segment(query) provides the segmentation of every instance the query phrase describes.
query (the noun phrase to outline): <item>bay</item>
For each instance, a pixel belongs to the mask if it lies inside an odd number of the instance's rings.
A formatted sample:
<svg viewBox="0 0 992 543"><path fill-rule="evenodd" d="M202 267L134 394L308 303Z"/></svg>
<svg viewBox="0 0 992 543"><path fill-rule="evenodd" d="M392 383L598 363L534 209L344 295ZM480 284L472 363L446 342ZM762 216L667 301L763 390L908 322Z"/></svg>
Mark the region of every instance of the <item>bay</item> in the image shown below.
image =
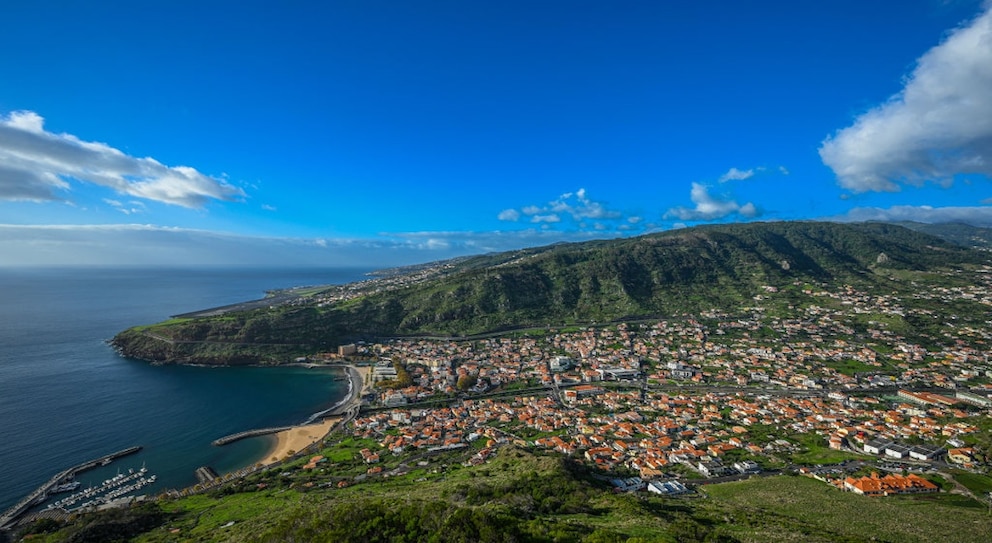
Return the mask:
<svg viewBox="0 0 992 543"><path fill-rule="evenodd" d="M138 444L143 451L78 477L84 485L101 481L118 471L145 465L159 480L142 492L151 493L195 484L195 468L208 465L223 473L261 461L271 441L258 437L215 448L209 443L220 436L250 429L301 423L313 413L337 403L346 393L347 383L339 380L338 371L295 367L265 368L221 368L154 365L120 357L105 341L129 326L158 322L175 314L260 298L267 290L319 284L341 284L363 279L368 270L348 269L266 270L82 269L0 269L0 510L7 508L62 469Z"/></svg>

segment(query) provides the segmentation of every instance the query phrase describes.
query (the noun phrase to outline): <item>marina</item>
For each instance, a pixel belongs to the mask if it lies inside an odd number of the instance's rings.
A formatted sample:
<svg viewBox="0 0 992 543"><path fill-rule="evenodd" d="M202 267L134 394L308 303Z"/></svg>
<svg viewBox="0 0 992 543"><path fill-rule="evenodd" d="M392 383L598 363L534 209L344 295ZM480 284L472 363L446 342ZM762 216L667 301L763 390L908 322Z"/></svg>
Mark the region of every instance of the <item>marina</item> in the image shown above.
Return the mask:
<svg viewBox="0 0 992 543"><path fill-rule="evenodd" d="M113 500L138 490L147 485L154 483L156 479L155 475L147 475L147 470L144 466L137 471L130 469L127 474L119 473L115 476L104 481L101 485L80 491L49 505L47 509L61 508L69 512L79 509L106 504Z"/></svg>
<svg viewBox="0 0 992 543"><path fill-rule="evenodd" d="M44 503L50 494L56 492L63 492L67 490L55 490L62 488L68 488L74 484L79 484L73 480L77 474L100 466L105 466L119 458L139 452L143 447L135 446L100 457L59 472L48 481L3 513L0 517L0 529L12 524L34 506Z"/></svg>

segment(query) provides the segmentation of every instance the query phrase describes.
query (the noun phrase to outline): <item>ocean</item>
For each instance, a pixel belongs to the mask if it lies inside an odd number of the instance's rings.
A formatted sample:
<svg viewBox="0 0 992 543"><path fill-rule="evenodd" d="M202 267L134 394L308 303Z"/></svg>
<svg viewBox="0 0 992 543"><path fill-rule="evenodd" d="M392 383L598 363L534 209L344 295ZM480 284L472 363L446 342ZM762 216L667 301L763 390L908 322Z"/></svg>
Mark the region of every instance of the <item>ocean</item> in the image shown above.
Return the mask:
<svg viewBox="0 0 992 543"><path fill-rule="evenodd" d="M0 269L0 512L64 469L131 446L142 445L142 451L76 477L85 486L99 482L119 472L145 465L158 481L141 492L151 494L196 483L195 468L207 465L222 473L261 461L273 438L251 438L220 447L209 445L214 439L243 430L302 423L314 413L332 406L345 396L348 382L339 380L340 371L296 367L276 368L220 368L153 365L120 357L105 341L126 327L163 321L171 315L264 297L265 290L309 285L346 283L363 279L367 270L350 269L298 270Z"/></svg>

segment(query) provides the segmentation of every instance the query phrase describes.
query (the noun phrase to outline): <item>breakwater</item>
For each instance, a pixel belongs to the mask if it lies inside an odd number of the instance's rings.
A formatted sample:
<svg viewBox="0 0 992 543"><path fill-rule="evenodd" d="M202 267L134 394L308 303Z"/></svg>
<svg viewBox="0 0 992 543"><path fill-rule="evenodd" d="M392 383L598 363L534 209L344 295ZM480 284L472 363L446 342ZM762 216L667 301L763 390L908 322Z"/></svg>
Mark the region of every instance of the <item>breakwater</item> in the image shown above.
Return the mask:
<svg viewBox="0 0 992 543"><path fill-rule="evenodd" d="M34 505L45 498L50 490L54 487L73 477L79 473L102 465L106 465L118 458L135 453L141 450L142 446L135 446L100 457L59 472L47 482L0 515L0 528L4 528L14 522Z"/></svg>
<svg viewBox="0 0 992 543"><path fill-rule="evenodd" d="M283 426L281 427L277 427L258 429L245 431L233 434L216 439L211 444L215 446L221 446L246 438L271 434L292 429L294 426Z"/></svg>

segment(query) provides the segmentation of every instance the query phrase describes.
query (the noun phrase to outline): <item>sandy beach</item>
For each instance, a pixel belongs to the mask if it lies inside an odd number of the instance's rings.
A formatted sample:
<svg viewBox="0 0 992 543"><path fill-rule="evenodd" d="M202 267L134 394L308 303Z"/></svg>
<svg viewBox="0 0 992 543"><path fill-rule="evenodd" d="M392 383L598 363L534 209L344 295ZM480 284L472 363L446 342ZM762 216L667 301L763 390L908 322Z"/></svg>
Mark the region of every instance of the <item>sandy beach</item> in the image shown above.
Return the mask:
<svg viewBox="0 0 992 543"><path fill-rule="evenodd" d="M273 434L276 438L276 445L265 455L263 464L272 464L285 459L286 457L299 451L316 441L322 439L330 430L333 425L340 421L341 417L329 417L318 423L307 425L299 426Z"/></svg>
<svg viewBox="0 0 992 543"><path fill-rule="evenodd" d="M274 434L276 442L272 448L264 457L263 463L268 465L281 461L327 435L335 424L342 420L341 416L327 417L318 423L298 426ZM354 405L362 395L372 390L371 375L371 367L366 366L362 367L348 366L348 373L352 385L350 397L346 399L345 406ZM360 389L356 391L354 386L360 383ZM357 377L359 383L353 381Z"/></svg>

